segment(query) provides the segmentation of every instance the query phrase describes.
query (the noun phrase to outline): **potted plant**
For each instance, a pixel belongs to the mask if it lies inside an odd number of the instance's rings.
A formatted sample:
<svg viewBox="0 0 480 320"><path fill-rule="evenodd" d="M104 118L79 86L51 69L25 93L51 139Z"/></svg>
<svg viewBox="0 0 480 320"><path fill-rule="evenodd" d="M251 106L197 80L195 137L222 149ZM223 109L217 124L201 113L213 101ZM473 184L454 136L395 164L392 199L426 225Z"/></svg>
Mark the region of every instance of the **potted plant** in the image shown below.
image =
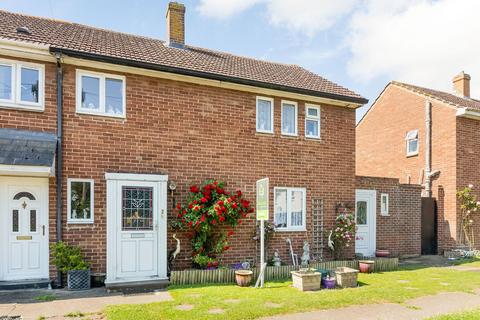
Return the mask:
<svg viewBox="0 0 480 320"><path fill-rule="evenodd" d="M360 260L359 263L359 269L361 273L371 273L374 271L374 267L375 261L371 260Z"/></svg>
<svg viewBox="0 0 480 320"><path fill-rule="evenodd" d="M244 270L240 269L242 270L236 270L235 273L235 278L238 286L242 287L246 287L250 285L251 281L252 281L253 273L251 270Z"/></svg>
<svg viewBox="0 0 480 320"><path fill-rule="evenodd" d="M334 289L336 284L336 279L328 274L328 275L322 278L322 284L323 288L328 289Z"/></svg>
<svg viewBox="0 0 480 320"><path fill-rule="evenodd" d="M77 246L72 246L61 241L51 245L51 250L54 264L60 272L67 274L67 288L70 290L84 290L90 288L90 271L89 264L85 261L80 248Z"/></svg>
<svg viewBox="0 0 480 320"><path fill-rule="evenodd" d="M292 274L293 286L298 289L302 291L309 291L318 290L322 287L320 286L321 282L321 273L316 271L315 269L305 268L307 269L301 269L298 271L292 271L291 274Z"/></svg>

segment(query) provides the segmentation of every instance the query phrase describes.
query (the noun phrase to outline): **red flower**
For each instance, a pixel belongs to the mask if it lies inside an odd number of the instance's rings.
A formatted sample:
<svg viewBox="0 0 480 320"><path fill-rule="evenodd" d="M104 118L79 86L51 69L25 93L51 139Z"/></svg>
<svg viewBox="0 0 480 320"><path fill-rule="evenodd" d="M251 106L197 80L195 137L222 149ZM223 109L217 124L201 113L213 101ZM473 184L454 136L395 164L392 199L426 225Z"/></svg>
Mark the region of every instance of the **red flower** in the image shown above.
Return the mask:
<svg viewBox="0 0 480 320"><path fill-rule="evenodd" d="M195 223L195 225L198 225L199 223L198 219Z"/></svg>
<svg viewBox="0 0 480 320"><path fill-rule="evenodd" d="M191 221L189 221L188 224L189 227L192 227L193 222Z"/></svg>
<svg viewBox="0 0 480 320"><path fill-rule="evenodd" d="M206 216L204 215L201 216L201 221L204 222L206 218Z"/></svg>
<svg viewBox="0 0 480 320"><path fill-rule="evenodd" d="M242 206L246 208L250 205L250 202L246 200L242 199L241 203L242 201Z"/></svg>
<svg viewBox="0 0 480 320"><path fill-rule="evenodd" d="M230 198L228 198L227 201L229 203L231 203L232 199Z"/></svg>
<svg viewBox="0 0 480 320"><path fill-rule="evenodd" d="M230 246L226 246L222 249L225 251L229 250L230 248Z"/></svg>
<svg viewBox="0 0 480 320"><path fill-rule="evenodd" d="M243 221L242 220L238 220L238 223L239 225L242 224Z"/></svg>
<svg viewBox="0 0 480 320"><path fill-rule="evenodd" d="M229 237L233 235L234 235L234 231L232 230L230 230L227 234L228 238Z"/></svg>
<svg viewBox="0 0 480 320"><path fill-rule="evenodd" d="M239 198L242 194L241 190L237 190L236 193L238 197L239 195Z"/></svg>
<svg viewBox="0 0 480 320"><path fill-rule="evenodd" d="M215 219L213 220L212 221L212 225L216 225L217 221Z"/></svg>
<svg viewBox="0 0 480 320"><path fill-rule="evenodd" d="M200 191L199 188L195 185L193 185L190 187L190 191L193 193L198 193Z"/></svg>
<svg viewBox="0 0 480 320"><path fill-rule="evenodd" d="M223 189L219 188L217 188L217 193L220 194L224 194L225 192Z"/></svg>
<svg viewBox="0 0 480 320"><path fill-rule="evenodd" d="M232 208L237 209L238 206L237 203L234 202L232 205Z"/></svg>
<svg viewBox="0 0 480 320"><path fill-rule="evenodd" d="M223 206L224 204L225 203L221 200L220 200L216 203L220 206Z"/></svg>
<svg viewBox="0 0 480 320"><path fill-rule="evenodd" d="M197 204L197 200L195 200L194 199L193 204Z"/></svg>
<svg viewBox="0 0 480 320"><path fill-rule="evenodd" d="M213 183L215 186L218 185L218 181L214 181Z"/></svg>
<svg viewBox="0 0 480 320"><path fill-rule="evenodd" d="M179 211L181 208L181 203L177 203L177 206L176 206Z"/></svg>
<svg viewBox="0 0 480 320"><path fill-rule="evenodd" d="M191 204L189 204L189 209L192 209L193 207L193 205Z"/></svg>
<svg viewBox="0 0 480 320"><path fill-rule="evenodd" d="M225 221L225 217L224 216L220 216L219 218L219 222L224 222Z"/></svg>
<svg viewBox="0 0 480 320"><path fill-rule="evenodd" d="M196 211L197 211L201 208L199 206L195 206L194 209Z"/></svg>
<svg viewBox="0 0 480 320"><path fill-rule="evenodd" d="M206 203L207 201L208 200L204 197L202 197L201 200L202 203Z"/></svg>
<svg viewBox="0 0 480 320"><path fill-rule="evenodd" d="M254 209L253 207L248 210L249 213L253 213L255 211L255 207Z"/></svg>

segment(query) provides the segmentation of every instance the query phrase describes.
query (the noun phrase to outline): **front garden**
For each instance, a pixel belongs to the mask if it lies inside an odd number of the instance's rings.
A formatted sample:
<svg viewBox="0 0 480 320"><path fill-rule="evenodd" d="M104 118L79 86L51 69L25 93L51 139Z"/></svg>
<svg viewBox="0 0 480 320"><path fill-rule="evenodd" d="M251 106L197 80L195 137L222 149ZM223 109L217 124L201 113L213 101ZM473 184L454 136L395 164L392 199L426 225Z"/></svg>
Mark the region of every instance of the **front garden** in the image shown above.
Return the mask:
<svg viewBox="0 0 480 320"><path fill-rule="evenodd" d="M251 287L243 288L232 285L174 286L169 288L173 301L143 305L125 305L106 308L105 314L109 320L124 319L253 319L274 315L325 309L340 308L346 306L379 303L402 303L407 300L426 295L432 295L442 292L469 292L480 287L480 273L454 270L449 268L419 267L404 267L397 271L367 274L358 274L359 287L355 288L330 290L323 290L311 292L301 292L291 286L291 281L277 282L267 282L264 289L256 289ZM480 262L476 261L471 266L480 266Z"/></svg>

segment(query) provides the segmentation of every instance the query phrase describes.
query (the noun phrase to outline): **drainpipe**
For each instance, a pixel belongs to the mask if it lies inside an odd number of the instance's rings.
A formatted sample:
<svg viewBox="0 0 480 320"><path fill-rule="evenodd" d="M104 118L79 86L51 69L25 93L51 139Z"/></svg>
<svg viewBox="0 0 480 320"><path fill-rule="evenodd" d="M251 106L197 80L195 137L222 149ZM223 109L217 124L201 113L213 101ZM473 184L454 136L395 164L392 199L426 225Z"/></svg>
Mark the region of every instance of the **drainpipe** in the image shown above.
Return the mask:
<svg viewBox="0 0 480 320"><path fill-rule="evenodd" d="M63 128L62 124L63 106L63 73L61 61L61 53L57 52L56 51L55 56L57 64L56 72L57 90L57 146L56 177L56 243L62 240L62 191L63 182L62 177L62 167L63 163L62 154L62 144ZM60 288L62 285L62 276L61 272L57 270L57 284Z"/></svg>
<svg viewBox="0 0 480 320"><path fill-rule="evenodd" d="M425 191L426 197L432 197L432 187L431 176L432 154L432 148L431 144L432 140L431 136L432 130L432 120L431 118L432 106L430 101L426 101L425 106L425 120L426 124L425 145Z"/></svg>

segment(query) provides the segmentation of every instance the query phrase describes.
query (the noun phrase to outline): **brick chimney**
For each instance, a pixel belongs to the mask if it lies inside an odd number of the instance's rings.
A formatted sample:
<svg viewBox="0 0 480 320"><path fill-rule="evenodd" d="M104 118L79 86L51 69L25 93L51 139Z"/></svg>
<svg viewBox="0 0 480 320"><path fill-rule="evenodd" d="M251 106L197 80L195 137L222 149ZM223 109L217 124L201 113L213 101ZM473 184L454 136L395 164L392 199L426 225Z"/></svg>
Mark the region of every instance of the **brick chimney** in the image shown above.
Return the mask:
<svg viewBox="0 0 480 320"><path fill-rule="evenodd" d="M464 73L464 70L457 75L453 78L453 85L455 93L460 96L470 98L470 82L471 78L469 74Z"/></svg>
<svg viewBox="0 0 480 320"><path fill-rule="evenodd" d="M168 45L174 47L183 48L185 44L185 20L184 22L185 14L185 7L183 4L176 2L169 2L166 18L167 20L167 37Z"/></svg>

